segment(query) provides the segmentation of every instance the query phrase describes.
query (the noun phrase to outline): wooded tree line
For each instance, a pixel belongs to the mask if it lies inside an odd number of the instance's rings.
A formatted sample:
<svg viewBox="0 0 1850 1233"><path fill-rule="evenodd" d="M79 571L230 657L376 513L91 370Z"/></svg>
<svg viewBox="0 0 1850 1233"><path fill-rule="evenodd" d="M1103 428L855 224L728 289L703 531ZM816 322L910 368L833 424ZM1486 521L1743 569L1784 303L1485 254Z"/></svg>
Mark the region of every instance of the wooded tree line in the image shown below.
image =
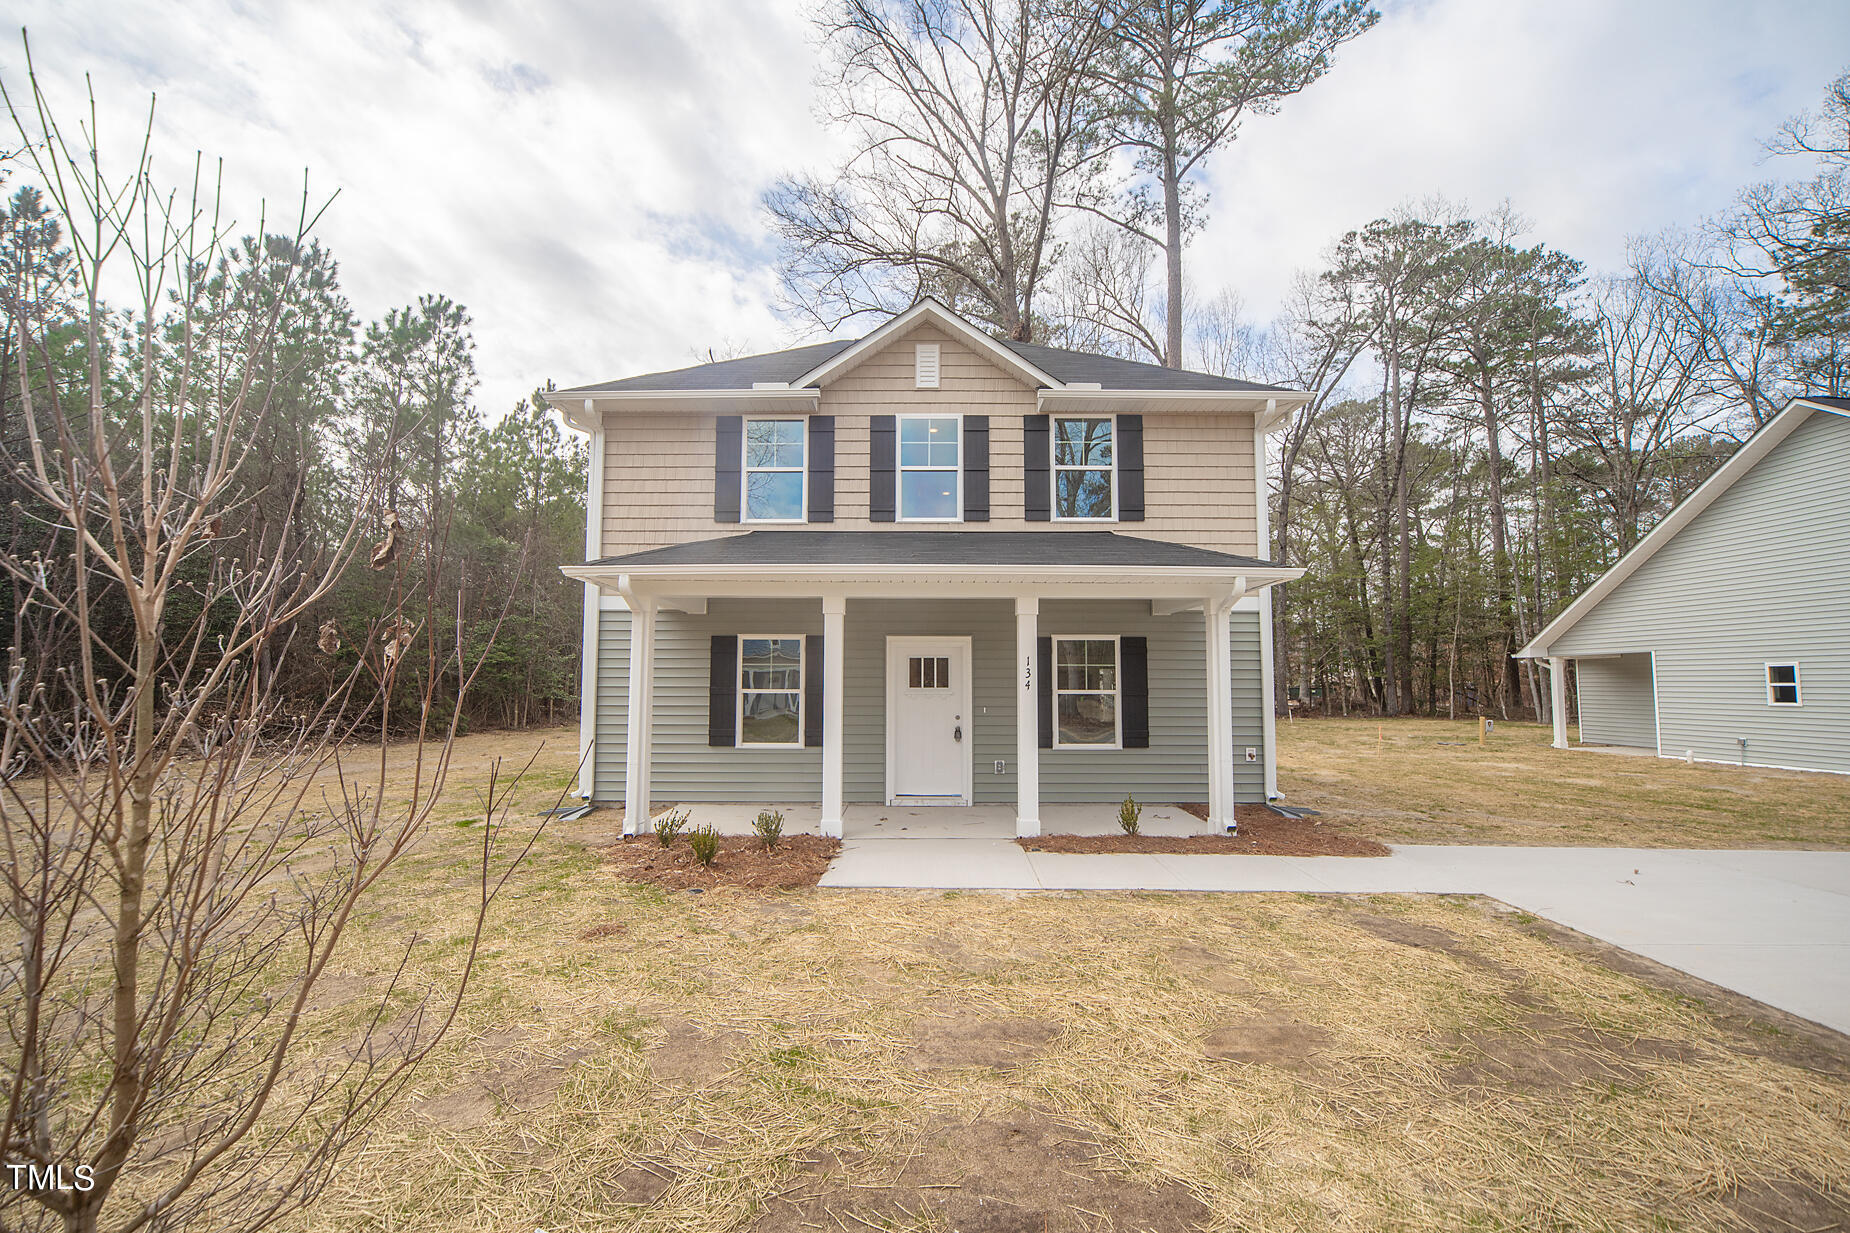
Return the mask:
<svg viewBox="0 0 1850 1233"><path fill-rule="evenodd" d="M1333 712L1540 715L1541 671L1509 656L1718 467L1741 440L1799 392L1841 393L1850 382L1850 76L1832 84L1820 111L1793 119L1767 145L1794 170L1785 180L1744 188L1734 209L1687 234L1634 241L1626 269L1601 272L1531 236L1510 206L1479 216L1441 200L1408 206L1335 239L1320 268L1302 273L1283 314L1263 326L1243 320L1239 296L1187 262L1188 243L1208 216L1203 160L1233 144L1241 127L1330 72L1339 47L1369 30L1377 14L1353 0L834 0L818 19L830 112L857 140L842 166L787 177L765 201L783 243L782 280L791 309L826 327L934 294L1004 336L1290 385L1315 396L1273 444L1271 555L1310 571L1274 595L1278 699Z"/></svg>
<svg viewBox="0 0 1850 1233"><path fill-rule="evenodd" d="M23 416L22 373L43 416L53 407L76 439L127 432L140 410L127 398L90 405L86 389L93 359L105 388L127 393L152 365L152 386L178 408L182 387L232 392L257 411L245 422L235 499L212 533L215 551L195 556L255 579L280 563L330 559L357 525L375 559L346 568L332 590L291 621L290 635L266 642L262 685L310 713L352 668L409 575L431 600L431 640L459 651L456 663L483 662L463 704L466 724L517 725L575 715L581 588L558 575L557 564L582 556L586 447L534 399L498 416L474 405L474 347L468 312L442 295L426 295L371 322L359 320L341 289L338 264L326 247L274 233L232 244L188 286L160 290L161 318L101 305L101 345L88 348L89 306L61 217L36 185L22 184L0 208L0 293L8 326L0 351L0 479L5 557L34 571L68 572L69 594L80 592L69 529L38 500L20 468L57 436L56 426ZM15 670L39 675L47 664L24 665L21 655L54 661L76 649L60 640L58 616L33 600L30 578L11 570L0 584L0 612ZM183 565L165 619L174 630L191 628L205 577L188 579ZM143 460L181 474L212 446L203 421L181 430L182 457ZM98 585L91 621L126 631L129 617L119 591ZM413 723L426 681L405 671L393 723ZM439 708L461 692L437 682ZM152 330L155 346L139 348L142 331Z"/></svg>

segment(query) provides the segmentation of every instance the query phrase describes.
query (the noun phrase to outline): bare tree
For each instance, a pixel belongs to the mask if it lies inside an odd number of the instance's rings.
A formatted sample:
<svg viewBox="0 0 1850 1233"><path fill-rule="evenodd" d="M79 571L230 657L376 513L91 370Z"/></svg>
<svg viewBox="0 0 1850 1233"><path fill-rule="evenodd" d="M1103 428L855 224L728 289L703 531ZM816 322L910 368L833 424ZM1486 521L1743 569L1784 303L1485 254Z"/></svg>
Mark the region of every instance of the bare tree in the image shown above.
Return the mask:
<svg viewBox="0 0 1850 1233"><path fill-rule="evenodd" d="M415 978L410 938L375 1009L341 1054L316 1058L302 1048L304 1016L356 913L425 830L446 781L454 730L434 727L431 692L458 657L426 637L439 542L399 555L393 597L319 708L291 712L259 665L356 558L363 492L345 529L311 555L281 553L282 528L244 516L266 478L248 465L269 408L261 393L295 259L266 267L280 281L265 313L211 313L208 284L226 244L215 195L196 172L189 195L155 191L146 132L128 174L111 178L98 151L95 102L76 141L52 113L27 60L30 90L0 92L71 245L78 342L49 335L33 283L12 283L6 304L21 432L3 462L46 526L54 551L0 557L24 597L0 688L0 912L12 937L0 969L0 1082L5 1084L0 1161L12 1171L0 1202L9 1228L256 1230L313 1198L339 1158L398 1093L450 1024L466 987L487 909L524 849L485 826L473 933L449 981ZM386 704L400 681L425 697L408 789L387 785ZM341 747L367 731L377 738L362 775ZM106 286L133 290L134 310L119 314L104 302ZM491 821L506 812L508 784L491 787ZM303 210L290 251L299 252L312 218ZM456 667L466 688L480 662Z"/></svg>
<svg viewBox="0 0 1850 1233"><path fill-rule="evenodd" d="M1111 35L1087 70L1101 92L1102 151L1127 151L1137 174L1115 203L1079 203L1164 255L1165 285L1156 320L1141 323L1142 331L1164 330L1159 359L1170 367L1183 367L1185 313L1184 246L1199 222L1204 202L1195 178L1207 156L1233 140L1246 116L1275 110L1280 100L1302 90L1327 71L1336 47L1367 30L1378 17L1362 0L1107 0L1104 15Z"/></svg>
<svg viewBox="0 0 1850 1233"><path fill-rule="evenodd" d="M1036 332L1035 299L1056 263L1055 213L1093 157L1089 97L1077 69L1095 49L1101 32L1093 4L1035 0L834 0L817 23L823 47L836 61L830 78L834 119L855 134L855 154L832 178L805 175L782 181L765 200L785 247L782 279L792 306L828 329L862 312L893 312L930 293L1015 340L1028 341Z"/></svg>

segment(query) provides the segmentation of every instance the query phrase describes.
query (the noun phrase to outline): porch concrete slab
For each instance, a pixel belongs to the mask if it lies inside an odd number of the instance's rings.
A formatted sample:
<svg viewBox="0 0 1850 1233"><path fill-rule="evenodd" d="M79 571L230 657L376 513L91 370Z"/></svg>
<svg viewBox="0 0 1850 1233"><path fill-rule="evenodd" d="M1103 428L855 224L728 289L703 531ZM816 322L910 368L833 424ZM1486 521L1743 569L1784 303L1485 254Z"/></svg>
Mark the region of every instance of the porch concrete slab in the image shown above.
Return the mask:
<svg viewBox="0 0 1850 1233"><path fill-rule="evenodd" d="M1027 860L1028 854L1010 839L901 838L897 839L849 839L819 883L823 887L983 889L1042 889Z"/></svg>
<svg viewBox="0 0 1850 1233"><path fill-rule="evenodd" d="M850 839L973 839L988 840L1011 839L1016 835L1015 808L1011 805L931 806L854 804L845 806L843 816L844 837Z"/></svg>
<svg viewBox="0 0 1850 1233"><path fill-rule="evenodd" d="M1159 890L1483 894L1840 1031L1850 1032L1850 852L1403 846L1382 859L1188 855L1028 853L1004 838L978 841L849 841L822 884L832 886L1022 889Z"/></svg>
<svg viewBox="0 0 1850 1233"><path fill-rule="evenodd" d="M754 833L754 822L760 811L772 809L782 812L785 818L783 829L784 835L819 834L820 804L697 803L679 806L689 814L689 828L710 824L723 835L748 835ZM655 817L666 811L657 809Z"/></svg>
<svg viewBox="0 0 1850 1233"><path fill-rule="evenodd" d="M1119 803L1057 804L1041 804L1042 830L1043 834L1114 835L1123 833L1118 821ZM1206 822L1172 804L1144 804L1139 821L1142 834L1158 836L1183 836L1216 833Z"/></svg>

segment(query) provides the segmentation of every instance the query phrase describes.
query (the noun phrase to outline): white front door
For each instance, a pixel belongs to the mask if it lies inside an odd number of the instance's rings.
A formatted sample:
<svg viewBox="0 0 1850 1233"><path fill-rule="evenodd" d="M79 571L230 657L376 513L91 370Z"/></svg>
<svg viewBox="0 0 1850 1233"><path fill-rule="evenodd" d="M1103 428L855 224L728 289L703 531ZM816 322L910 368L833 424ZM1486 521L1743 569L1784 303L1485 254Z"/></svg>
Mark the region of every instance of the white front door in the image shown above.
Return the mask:
<svg viewBox="0 0 1850 1233"><path fill-rule="evenodd" d="M887 663L888 803L969 804L972 727L969 703L969 639L889 637Z"/></svg>

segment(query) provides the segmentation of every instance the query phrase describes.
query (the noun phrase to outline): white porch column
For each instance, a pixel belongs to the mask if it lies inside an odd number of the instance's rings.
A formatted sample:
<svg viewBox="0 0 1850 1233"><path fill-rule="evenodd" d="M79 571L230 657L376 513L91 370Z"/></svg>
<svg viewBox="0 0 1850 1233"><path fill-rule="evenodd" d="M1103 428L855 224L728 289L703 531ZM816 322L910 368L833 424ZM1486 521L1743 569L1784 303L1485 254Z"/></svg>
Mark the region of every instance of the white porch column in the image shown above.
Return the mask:
<svg viewBox="0 0 1850 1233"><path fill-rule="evenodd" d="M843 683L844 674L845 596L835 595L822 598L824 666L822 697L823 723L821 833L826 837L841 838L843 834L844 704Z"/></svg>
<svg viewBox="0 0 1850 1233"><path fill-rule="evenodd" d="M1566 689L1566 658L1552 657L1548 660L1551 689L1551 705L1553 732L1553 748L1568 749Z"/></svg>
<svg viewBox="0 0 1850 1233"><path fill-rule="evenodd" d="M637 597L626 588L627 577L619 585L630 605L630 624L624 834L646 834L650 810L650 768L652 744L652 723L653 665L657 607L654 599Z"/></svg>
<svg viewBox="0 0 1850 1233"><path fill-rule="evenodd" d="M1038 597L1018 597L1015 602L1017 622L1017 795L1017 834L1022 838L1041 834L1038 751Z"/></svg>
<svg viewBox="0 0 1850 1233"><path fill-rule="evenodd" d="M1230 644L1231 640L1231 606L1224 597L1210 597L1204 604L1205 675L1207 694L1209 781L1209 825L1219 832L1235 828L1231 732L1232 724Z"/></svg>

